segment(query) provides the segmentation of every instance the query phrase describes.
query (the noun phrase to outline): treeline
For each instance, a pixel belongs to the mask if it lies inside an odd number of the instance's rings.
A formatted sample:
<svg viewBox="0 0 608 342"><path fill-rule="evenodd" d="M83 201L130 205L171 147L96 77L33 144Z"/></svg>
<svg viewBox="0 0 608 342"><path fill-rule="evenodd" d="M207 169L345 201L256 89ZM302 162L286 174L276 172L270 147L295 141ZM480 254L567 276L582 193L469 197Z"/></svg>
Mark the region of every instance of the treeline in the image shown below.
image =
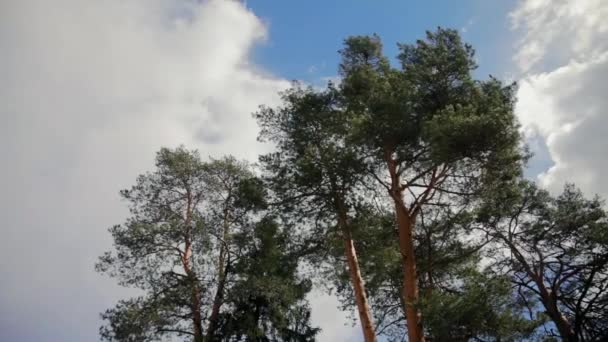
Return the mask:
<svg viewBox="0 0 608 342"><path fill-rule="evenodd" d="M471 75L476 66L473 47L462 42L457 31L440 28L413 44L400 44L396 68L383 53L378 36L354 36L345 40L339 67L341 82L319 90L297 84L283 93L280 107L261 107L254 115L261 127L260 140L272 143L276 149L253 165L228 157L203 162L196 150L162 148L156 157L156 170L139 176L133 188L120 192L130 205L131 214L125 223L111 228L115 249L100 258L96 269L117 278L121 285L142 289L141 296L122 301L102 314L101 338L110 341L155 341L177 339L192 341L314 341L320 329L313 327L307 298L314 277L335 291L345 307L356 311L365 341L377 341L380 336L391 341L608 341L608 217L600 198L587 199L571 184L554 197L521 176L528 157L513 110L515 86L495 79L477 80Z"/></svg>

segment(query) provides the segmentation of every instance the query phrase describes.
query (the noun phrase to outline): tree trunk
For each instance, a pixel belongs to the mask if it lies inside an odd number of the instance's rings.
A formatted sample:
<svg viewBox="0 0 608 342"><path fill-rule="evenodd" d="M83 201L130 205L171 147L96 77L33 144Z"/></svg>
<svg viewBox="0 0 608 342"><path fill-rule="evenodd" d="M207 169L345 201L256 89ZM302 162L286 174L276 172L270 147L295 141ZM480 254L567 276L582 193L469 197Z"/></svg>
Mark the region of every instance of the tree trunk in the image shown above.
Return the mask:
<svg viewBox="0 0 608 342"><path fill-rule="evenodd" d="M420 311L417 307L419 300L415 254L413 239L413 234L414 222L410 218L402 202L400 201L395 201L395 208L396 212L399 236L399 246L403 261L403 279L402 296L406 306L406 315L408 331L408 340L414 342L424 342L425 340L422 325L422 316Z"/></svg>
<svg viewBox="0 0 608 342"><path fill-rule="evenodd" d="M187 206L185 214L185 245L183 255L181 255L181 260L184 271L191 283L192 289L191 299L192 301L191 306L194 338L194 342L203 342L204 340L202 325L201 302L201 297L200 290L198 286L198 280L191 264L190 263L190 259L192 255L192 226L191 228L193 205L192 195L189 189L187 191Z"/></svg>
<svg viewBox="0 0 608 342"><path fill-rule="evenodd" d="M211 314L209 320L209 325L207 330L206 339L207 341L211 341L217 327L218 320L221 307L223 303L224 289L225 288L226 276L224 273L218 280L218 287L216 291L216 295L215 295ZM226 269L229 267L226 265Z"/></svg>
<svg viewBox="0 0 608 342"><path fill-rule="evenodd" d="M193 284L192 299L194 307L193 308L193 318L194 338L194 342L203 342L203 335L202 322L201 309L200 311L201 304L200 291L197 284Z"/></svg>
<svg viewBox="0 0 608 342"><path fill-rule="evenodd" d="M192 287L192 292L191 297L193 329L194 337L194 342L203 342L202 316L201 311L201 299L200 290L198 286L198 281L195 274L190 265L190 257L192 253L191 242L187 238L184 254L182 257L182 263L184 270L187 275Z"/></svg>
<svg viewBox="0 0 608 342"><path fill-rule="evenodd" d="M220 252L218 263L218 283L210 317L209 320L209 325L206 336L207 341L211 341L217 327L220 310L223 303L223 298L228 270L230 261L229 260L228 241L227 243L229 232L228 211L227 208L224 212L223 234L222 237L223 241L221 241L222 246ZM228 261L225 260L228 255Z"/></svg>
<svg viewBox="0 0 608 342"><path fill-rule="evenodd" d="M539 290L541 301L549 317L557 327L558 331L564 342L578 342L578 337L571 324L561 312L557 305L557 299L554 293L548 289L543 280L543 273L542 269L538 271L532 268L526 259L523 255L511 240L502 234L497 236L505 242L517 260L523 267L526 273L532 280ZM540 265L543 265L544 260L540 260Z"/></svg>
<svg viewBox="0 0 608 342"><path fill-rule="evenodd" d="M557 305L557 301L552 294L547 288L541 278L533 274L532 277L539 289L543 305L547 311L547 313L556 326L564 342L577 342L578 338L571 324L561 312Z"/></svg>
<svg viewBox="0 0 608 342"><path fill-rule="evenodd" d="M345 215L341 214L340 223L343 235L344 248L344 252L348 262L348 267L352 285L355 293L355 300L358 311L365 342L376 342L375 330L370 308L365 290L365 285L360 270L355 247L346 220Z"/></svg>
<svg viewBox="0 0 608 342"><path fill-rule="evenodd" d="M577 342L578 338L571 325L568 321L559 310L556 305L549 314L553 319L564 342Z"/></svg>
<svg viewBox="0 0 608 342"><path fill-rule="evenodd" d="M413 342L424 342L425 338L422 323L422 316L420 311L417 306L419 303L419 297L418 284L413 235L415 224L415 220L410 214L403 200L401 181L397 171L397 165L390 152L390 149L385 149L385 158L391 181L390 195L394 201L396 217L398 229L400 251L402 258L403 281L401 295L405 304L405 308L408 333L408 341Z"/></svg>
<svg viewBox="0 0 608 342"><path fill-rule="evenodd" d="M207 330L207 335L206 340L211 341L217 327L218 320L221 307L223 303L223 298L225 290L225 285L230 261L228 260L226 264L225 269L221 273L218 280L218 285L214 299L212 310L209 320L209 326Z"/></svg>

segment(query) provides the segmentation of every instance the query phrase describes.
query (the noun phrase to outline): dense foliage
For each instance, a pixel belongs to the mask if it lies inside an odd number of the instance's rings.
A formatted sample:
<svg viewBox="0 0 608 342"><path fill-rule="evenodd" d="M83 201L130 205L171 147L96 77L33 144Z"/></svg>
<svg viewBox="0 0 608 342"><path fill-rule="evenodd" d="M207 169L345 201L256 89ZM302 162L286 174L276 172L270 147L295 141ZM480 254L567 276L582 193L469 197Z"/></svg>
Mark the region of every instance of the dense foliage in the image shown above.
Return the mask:
<svg viewBox="0 0 608 342"><path fill-rule="evenodd" d="M110 229L116 250L101 257L96 269L117 278L122 285L141 289L144 295L134 299L122 301L114 308L106 311L102 316L107 323L101 329L102 338L111 341L155 341L175 336L195 341L306 341L313 338L318 330L310 327L309 318L310 314L305 297L311 288L310 281L301 279L297 273L299 254L292 244L288 230L284 229L262 210L265 206L265 190L246 164L229 157L204 163L197 153L180 148L175 150L163 149L157 155L155 171L138 177L137 185L120 193L130 204L131 216L124 225L119 225Z"/></svg>
<svg viewBox="0 0 608 342"><path fill-rule="evenodd" d="M493 215L481 228L493 238L495 266L499 271L510 276L519 295L525 298L530 315L545 316L552 321L552 326L547 328L547 334L560 337L567 341L600 341L608 339L608 216L600 198L587 199L572 185L567 185L559 196L555 197L528 182L521 182L516 196L500 198L500 202L489 203L485 209L503 211L503 215Z"/></svg>
<svg viewBox="0 0 608 342"><path fill-rule="evenodd" d="M261 128L259 139L274 144L274 152L260 156L259 169L230 157L202 162L197 151L160 149L154 171L140 176L133 188L120 192L130 205L131 214L125 223L111 228L115 250L102 255L96 269L118 279L121 285L140 289L141 296L124 300L102 314L101 338L110 341L158 341L176 339L192 341L313 341L320 330L312 326L307 297L314 286L310 274L336 294L345 308L355 310L365 342L378 340L379 335L390 341L608 341L608 215L600 198L587 199L571 184L555 197L523 178L522 171L528 157L513 110L515 86L492 78L477 81L473 75L476 66L473 48L462 41L457 31L440 28L412 44L399 44L398 66L392 66L377 35L346 38L339 67L341 81L320 89L297 84L282 93L279 106L262 106L254 115Z"/></svg>

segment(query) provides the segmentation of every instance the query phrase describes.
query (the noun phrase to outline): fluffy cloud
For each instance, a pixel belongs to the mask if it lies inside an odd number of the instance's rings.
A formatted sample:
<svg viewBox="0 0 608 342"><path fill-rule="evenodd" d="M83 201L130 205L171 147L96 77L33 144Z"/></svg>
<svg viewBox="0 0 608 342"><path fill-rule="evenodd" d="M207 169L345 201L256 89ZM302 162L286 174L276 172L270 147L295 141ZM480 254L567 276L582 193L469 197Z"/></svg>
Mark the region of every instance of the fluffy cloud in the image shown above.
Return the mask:
<svg viewBox="0 0 608 342"><path fill-rule="evenodd" d="M124 219L126 211L116 192L132 184L136 175L151 168L154 154L160 147L182 144L199 149L203 155L217 156L226 153L253 160L266 148L256 142L257 128L250 115L260 103L271 104L278 102L277 92L290 84L285 81L265 74L249 62L249 53L267 34L266 28L257 17L236 1L175 1L153 0L109 1L86 0L19 0L0 3L0 118L0 155L2 159L0 205L2 221L0 247L0 341L97 341L98 313L126 294L109 280L93 273L93 265L97 256L111 246L106 228ZM317 310L337 314L331 305L324 311L322 302L317 301ZM338 321L326 314L329 324Z"/></svg>
<svg viewBox="0 0 608 342"><path fill-rule="evenodd" d="M541 70L546 65L558 66L573 58L581 58L586 59L600 54L608 48L608 41L605 36L608 32L608 23L605 19L608 15L608 4L602 0L585 0L581 1L561 0L521 0L517 6L510 15L514 29L520 29L521 37L517 44L518 50L514 58L521 70L528 71L532 68L540 65Z"/></svg>
<svg viewBox="0 0 608 342"><path fill-rule="evenodd" d="M541 136L553 165L538 176L541 184L554 191L558 191L565 182L574 182L587 193L608 196L608 181L601 175L608 165L605 157L608 145L604 130L608 125L608 88L605 81L608 77L608 23L602 19L608 15L608 3L604 1L546 1L533 0L521 2L511 15L516 28L520 30L523 38L518 45L519 49L514 59L522 71L516 111L529 136Z"/></svg>

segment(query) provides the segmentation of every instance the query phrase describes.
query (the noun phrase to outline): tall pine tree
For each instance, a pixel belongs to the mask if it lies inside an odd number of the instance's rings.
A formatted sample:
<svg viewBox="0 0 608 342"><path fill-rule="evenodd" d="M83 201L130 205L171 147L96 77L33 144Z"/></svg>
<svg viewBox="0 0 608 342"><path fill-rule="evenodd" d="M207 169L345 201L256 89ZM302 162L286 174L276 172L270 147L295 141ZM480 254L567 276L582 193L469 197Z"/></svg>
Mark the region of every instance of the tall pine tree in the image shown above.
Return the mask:
<svg viewBox="0 0 608 342"><path fill-rule="evenodd" d="M425 341L421 314L419 307L418 264L416 260L415 231L421 213L425 207L447 203L466 206L484 189L520 174L522 157L516 121L513 112L513 86L503 86L498 80L475 81L470 73L475 68L473 48L461 41L457 31L440 29L411 45L400 45L401 68L393 68L382 52L382 45L378 36L360 36L347 38L342 54L340 94L344 97L344 109L352 123L349 140L361 148L367 159L370 171L385 189L389 199L393 202L398 232L398 242L402 260L402 301L407 320L409 341Z"/></svg>
<svg viewBox="0 0 608 342"><path fill-rule="evenodd" d="M261 161L269 178L269 183L279 197L281 207L288 211L296 219L303 218L315 223L311 226L330 228L317 231L324 237L339 235L342 243L342 248L365 341L376 341L374 326L352 234L352 218L355 207L360 199L358 192L365 182L366 174L356 149L345 138L350 128L347 114L342 110L341 93L330 84L326 91L317 92L310 88L303 88L296 86L282 94L283 105L276 108L262 107L255 115L261 127L260 139L275 143L277 152L262 156Z"/></svg>

